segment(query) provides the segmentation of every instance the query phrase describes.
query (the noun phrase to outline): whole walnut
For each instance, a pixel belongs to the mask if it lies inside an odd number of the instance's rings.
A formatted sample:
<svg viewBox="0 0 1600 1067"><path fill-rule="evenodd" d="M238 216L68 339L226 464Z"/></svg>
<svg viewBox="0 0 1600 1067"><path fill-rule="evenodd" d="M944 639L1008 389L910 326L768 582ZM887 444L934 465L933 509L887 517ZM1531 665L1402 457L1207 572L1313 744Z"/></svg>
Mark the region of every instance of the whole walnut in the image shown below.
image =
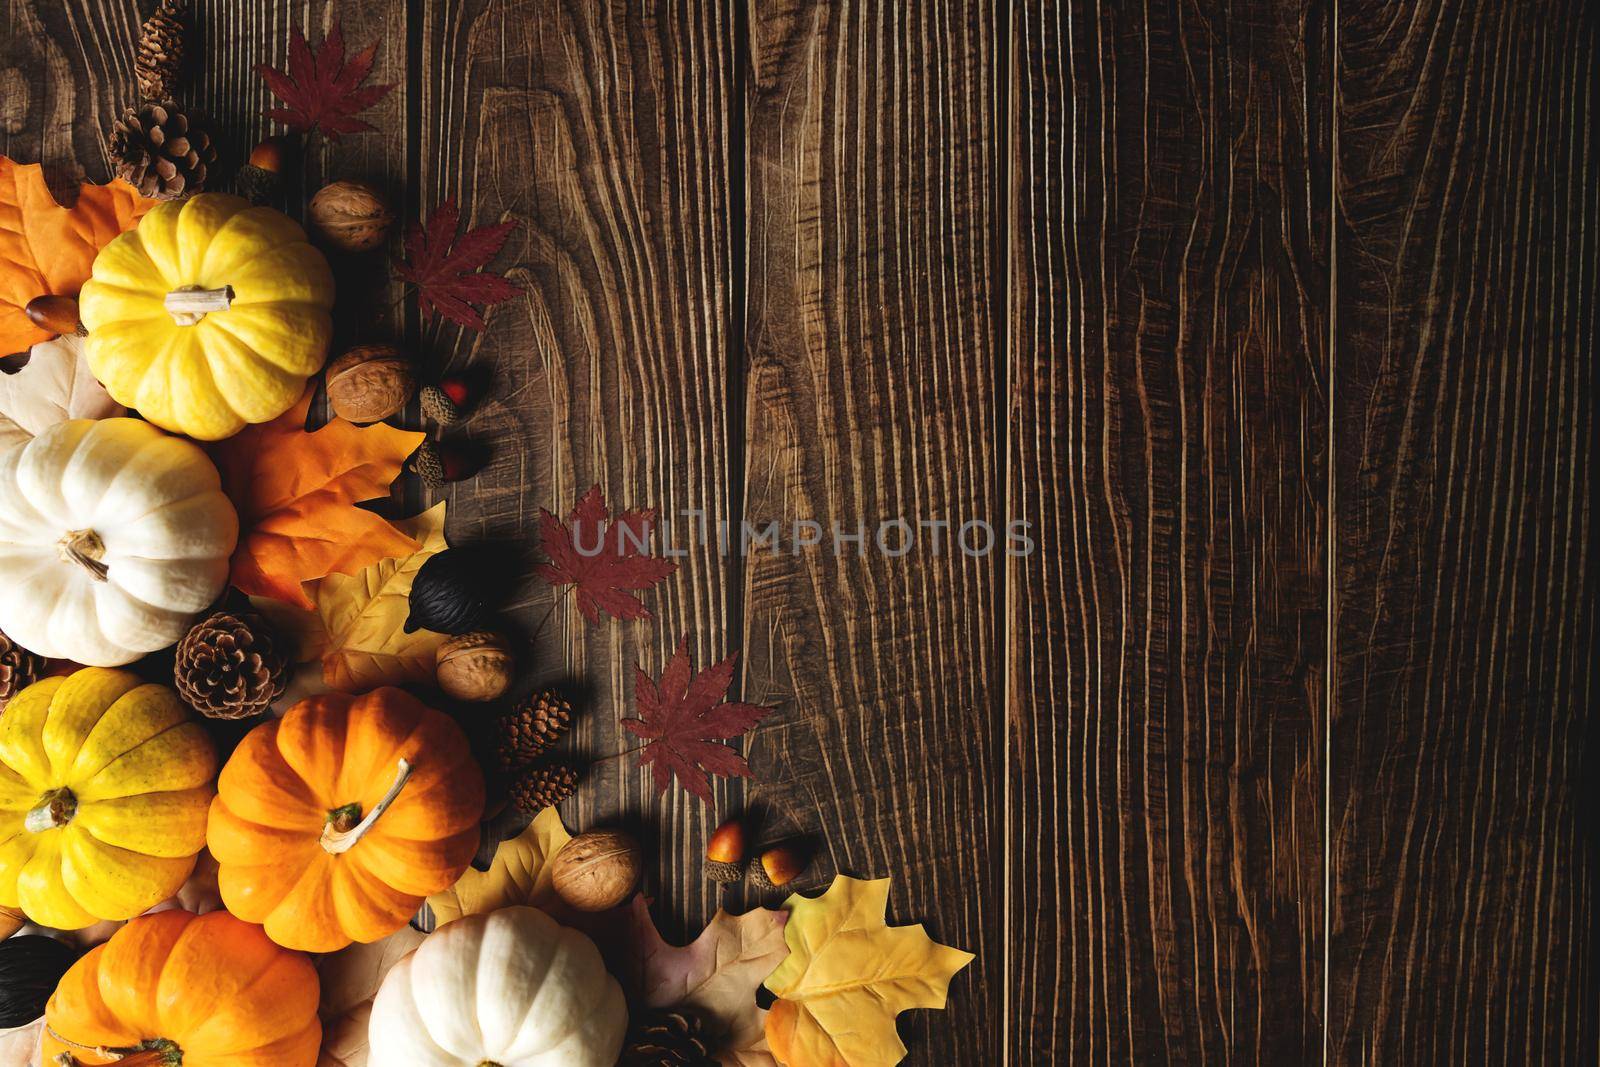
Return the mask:
<svg viewBox="0 0 1600 1067"><path fill-rule="evenodd" d="M335 414L353 423L362 424L378 422L399 412L415 392L416 385L410 362L402 351L393 345L358 345L330 362L325 373L327 396Z"/></svg>
<svg viewBox="0 0 1600 1067"><path fill-rule="evenodd" d="M329 244L341 251L353 253L373 249L384 242L393 218L382 193L370 185L351 181L335 181L317 191L309 206L308 219L313 229Z"/></svg>
<svg viewBox="0 0 1600 1067"><path fill-rule="evenodd" d="M485 631L475 631L454 637L440 645L436 653L436 680L441 690L453 698L468 701L491 701L503 695L513 679L514 662L507 642L497 634Z"/></svg>

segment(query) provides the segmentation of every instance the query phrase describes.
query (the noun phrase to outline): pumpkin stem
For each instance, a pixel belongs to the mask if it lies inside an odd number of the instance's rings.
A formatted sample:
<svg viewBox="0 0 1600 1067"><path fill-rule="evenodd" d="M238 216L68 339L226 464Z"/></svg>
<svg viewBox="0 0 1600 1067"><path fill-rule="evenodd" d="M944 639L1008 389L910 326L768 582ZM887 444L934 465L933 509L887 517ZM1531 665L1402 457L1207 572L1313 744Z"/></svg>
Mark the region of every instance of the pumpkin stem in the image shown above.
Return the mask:
<svg viewBox="0 0 1600 1067"><path fill-rule="evenodd" d="M173 1041L163 1038L149 1039L135 1046L123 1047L89 1046L65 1038L51 1027L47 1027L51 1035L57 1040L93 1054L97 1059L108 1059L124 1067L181 1067L183 1060L182 1049ZM52 1058L56 1067L83 1067L82 1061L71 1051L64 1051Z"/></svg>
<svg viewBox="0 0 1600 1067"><path fill-rule="evenodd" d="M63 561L75 563L84 568L96 582L107 582L108 567L102 560L106 550L102 539L93 529L85 529L67 532L57 543L58 554Z"/></svg>
<svg viewBox="0 0 1600 1067"><path fill-rule="evenodd" d="M198 324L208 313L228 310L235 297L234 291L230 285L215 289L207 289L191 285L181 287L168 293L164 299L164 307L178 326L192 326Z"/></svg>
<svg viewBox="0 0 1600 1067"><path fill-rule="evenodd" d="M330 811L328 820L321 835L320 844L329 854L338 854L348 851L364 836L397 798L413 772L413 765L403 758L398 761L398 767L395 779L386 793L366 816L358 822L353 822L362 813L359 804L350 804Z"/></svg>
<svg viewBox="0 0 1600 1067"><path fill-rule="evenodd" d="M24 824L26 830L33 833L41 833L67 825L76 813L77 801L71 790L64 786L41 795L38 805L26 813Z"/></svg>

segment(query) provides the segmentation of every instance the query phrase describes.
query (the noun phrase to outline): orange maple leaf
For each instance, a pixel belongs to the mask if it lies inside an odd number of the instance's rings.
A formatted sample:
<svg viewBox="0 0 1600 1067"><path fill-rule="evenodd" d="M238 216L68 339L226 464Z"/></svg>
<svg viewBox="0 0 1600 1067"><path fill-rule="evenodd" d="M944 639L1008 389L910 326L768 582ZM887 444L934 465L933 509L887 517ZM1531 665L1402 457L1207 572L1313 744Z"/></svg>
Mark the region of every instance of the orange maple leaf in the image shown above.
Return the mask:
<svg viewBox="0 0 1600 1067"><path fill-rule="evenodd" d="M333 573L352 574L381 559L408 554L418 547L417 542L376 514L355 506L357 502L385 496L406 459L426 436L381 424L361 428L336 417L314 433L304 429L312 393L310 388L295 407L271 422L252 426L210 448L226 489L238 512L241 530L231 569L230 582L245 594L274 598L311 610L314 606L300 584Z"/></svg>
<svg viewBox="0 0 1600 1067"><path fill-rule="evenodd" d="M73 208L60 207L50 192L40 165L22 165L0 155L0 355L21 351L52 336L29 321L22 310L31 299L48 294L75 296L89 275L99 249L136 223L157 201L141 198L132 186L119 180L106 185L84 184Z"/></svg>

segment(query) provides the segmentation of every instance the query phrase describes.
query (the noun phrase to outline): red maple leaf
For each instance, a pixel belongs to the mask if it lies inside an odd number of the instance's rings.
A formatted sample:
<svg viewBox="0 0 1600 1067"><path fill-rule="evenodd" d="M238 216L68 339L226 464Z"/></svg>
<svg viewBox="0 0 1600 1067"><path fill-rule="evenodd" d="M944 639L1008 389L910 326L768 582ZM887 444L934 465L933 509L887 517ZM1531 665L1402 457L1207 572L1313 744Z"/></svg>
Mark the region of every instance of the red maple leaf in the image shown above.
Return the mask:
<svg viewBox="0 0 1600 1067"><path fill-rule="evenodd" d="M412 226L405 240L406 260L397 262L397 274L417 287L418 308L426 317L436 312L465 327L482 330L486 323L472 303L486 306L510 299L522 291L502 276L482 269L500 250L511 231L518 225L517 220L473 229L456 236L461 213L452 198L439 205L425 226Z"/></svg>
<svg viewBox="0 0 1600 1067"><path fill-rule="evenodd" d="M773 709L748 703L722 702L733 676L737 653L696 675L688 655L689 639L686 634L666 666L658 684L641 669L636 667L636 707L641 717L622 719L623 727L649 742L641 750L638 766L650 764L658 794L665 792L673 776L690 792L710 804L713 800L709 775L755 777L744 758L732 748L712 742L735 738L751 728Z"/></svg>
<svg viewBox="0 0 1600 1067"><path fill-rule="evenodd" d="M334 22L318 50L313 50L298 27L293 28L287 73L260 63L254 67L273 93L288 106L269 109L265 115L301 133L320 129L330 141L338 141L342 134L374 129L373 125L352 116L374 105L394 88L394 84L362 86L371 71L377 50L376 42L346 62L341 23Z"/></svg>
<svg viewBox="0 0 1600 1067"><path fill-rule="evenodd" d="M541 509L540 535L542 548L551 561L536 568L536 573L554 585L575 584L579 609L591 623L599 624L601 611L619 619L650 618L650 612L632 592L647 589L677 570L677 563L642 553L656 518L655 509L628 510L612 520L598 484L583 495L565 524L547 510Z"/></svg>

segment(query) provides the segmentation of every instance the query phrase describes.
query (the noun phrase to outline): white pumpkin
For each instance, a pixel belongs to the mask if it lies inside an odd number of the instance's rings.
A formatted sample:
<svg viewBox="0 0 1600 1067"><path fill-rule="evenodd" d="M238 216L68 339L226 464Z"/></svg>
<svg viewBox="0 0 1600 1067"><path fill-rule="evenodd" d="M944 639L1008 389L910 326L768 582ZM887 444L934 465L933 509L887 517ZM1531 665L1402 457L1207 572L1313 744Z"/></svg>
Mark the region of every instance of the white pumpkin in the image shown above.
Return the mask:
<svg viewBox="0 0 1600 1067"><path fill-rule="evenodd" d="M619 983L608 974L594 944L582 934L562 926L536 908L518 906L459 919L436 930L411 955L390 969L373 1003L368 1032L371 1063L401 1067L613 1067L621 1050L628 1019Z"/></svg>
<svg viewBox="0 0 1600 1067"><path fill-rule="evenodd" d="M217 470L200 447L133 418L75 419L55 424L30 441L1 450L0 454L0 631L35 654L95 666L117 666L173 644L184 635L195 613L211 604L225 586L238 530L236 513L221 489Z"/></svg>

